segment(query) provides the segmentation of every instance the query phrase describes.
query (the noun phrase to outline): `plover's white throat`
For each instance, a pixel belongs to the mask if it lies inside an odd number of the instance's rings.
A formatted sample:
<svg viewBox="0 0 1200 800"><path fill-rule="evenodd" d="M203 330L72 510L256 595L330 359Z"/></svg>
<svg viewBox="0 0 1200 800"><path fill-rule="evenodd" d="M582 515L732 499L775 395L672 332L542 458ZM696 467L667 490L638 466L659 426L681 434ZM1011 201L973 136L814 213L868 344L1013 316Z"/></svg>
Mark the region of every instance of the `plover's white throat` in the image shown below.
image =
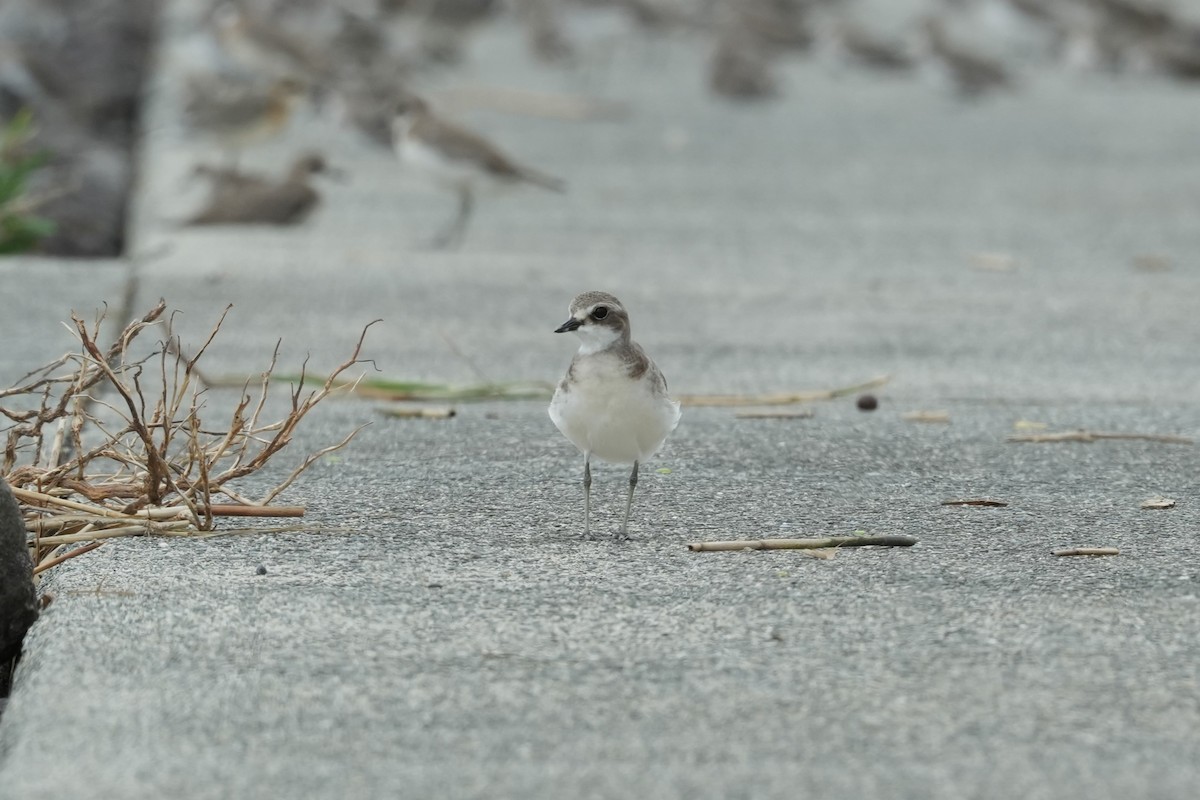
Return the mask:
<svg viewBox="0 0 1200 800"><path fill-rule="evenodd" d="M474 197L479 190L520 183L529 183L557 192L565 191L565 183L559 179L514 162L485 139L473 132L435 116L423 99L410 95L398 102L393 123L393 145L402 164L440 187L455 191L459 201L458 213L449 227L434 239L435 245L444 246L461 241L473 208Z"/></svg>
<svg viewBox="0 0 1200 800"><path fill-rule="evenodd" d="M554 332L574 332L582 342L550 403L549 414L556 427L584 453L585 537L590 535L591 459L593 455L607 462L633 464L620 535L626 538L633 495L637 483L639 464L656 452L681 419L679 403L669 397L665 377L637 343L631 339L629 316L619 300L608 293L593 291L576 296L569 306L569 319Z"/></svg>

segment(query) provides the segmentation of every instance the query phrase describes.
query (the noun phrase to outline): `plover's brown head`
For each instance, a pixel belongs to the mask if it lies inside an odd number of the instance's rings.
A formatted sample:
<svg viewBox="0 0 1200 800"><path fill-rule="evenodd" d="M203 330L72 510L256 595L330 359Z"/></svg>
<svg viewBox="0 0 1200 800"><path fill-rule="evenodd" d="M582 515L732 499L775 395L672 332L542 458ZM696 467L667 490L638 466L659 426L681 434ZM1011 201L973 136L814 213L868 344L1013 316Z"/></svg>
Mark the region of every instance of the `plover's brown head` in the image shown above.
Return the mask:
<svg viewBox="0 0 1200 800"><path fill-rule="evenodd" d="M307 91L306 85L299 79L292 77L282 77L276 81L271 85L270 92L271 96L281 102L293 102L302 99L305 95Z"/></svg>
<svg viewBox="0 0 1200 800"><path fill-rule="evenodd" d="M397 121L406 120L410 119L420 114L428 113L429 108L427 102L417 95L405 92L396 102L393 110Z"/></svg>
<svg viewBox="0 0 1200 800"><path fill-rule="evenodd" d="M604 292L590 291L575 296L569 307L569 319L556 329L555 333L574 332L582 342L581 351L592 352L605 349L616 342L630 339L630 322L628 314L616 296Z"/></svg>
<svg viewBox="0 0 1200 800"><path fill-rule="evenodd" d="M345 178L344 171L329 163L322 153L315 151L309 151L298 156L293 162L288 173L289 179L294 182L305 183L310 176L321 175L339 181Z"/></svg>

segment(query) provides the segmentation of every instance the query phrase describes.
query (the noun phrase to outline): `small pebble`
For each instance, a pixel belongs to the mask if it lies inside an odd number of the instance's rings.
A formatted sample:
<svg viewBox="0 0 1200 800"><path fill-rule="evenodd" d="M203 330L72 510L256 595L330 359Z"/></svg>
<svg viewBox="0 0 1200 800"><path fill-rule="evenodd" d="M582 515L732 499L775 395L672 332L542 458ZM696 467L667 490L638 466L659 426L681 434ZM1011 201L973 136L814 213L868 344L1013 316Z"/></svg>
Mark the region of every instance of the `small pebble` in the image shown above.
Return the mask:
<svg viewBox="0 0 1200 800"><path fill-rule="evenodd" d="M266 575L268 571L265 565L260 564L255 568L256 575Z"/></svg>
<svg viewBox="0 0 1200 800"><path fill-rule="evenodd" d="M863 394L858 397L856 404L858 409L864 411L870 411L875 410L878 406L878 400L873 394Z"/></svg>

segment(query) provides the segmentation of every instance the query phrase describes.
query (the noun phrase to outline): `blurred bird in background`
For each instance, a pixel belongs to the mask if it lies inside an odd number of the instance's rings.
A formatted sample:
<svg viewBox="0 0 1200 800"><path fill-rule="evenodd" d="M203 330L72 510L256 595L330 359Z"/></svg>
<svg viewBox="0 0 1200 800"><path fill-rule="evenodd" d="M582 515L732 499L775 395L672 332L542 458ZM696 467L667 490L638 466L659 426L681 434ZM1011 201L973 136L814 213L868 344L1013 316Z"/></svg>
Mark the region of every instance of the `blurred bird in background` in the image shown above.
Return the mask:
<svg viewBox="0 0 1200 800"><path fill-rule="evenodd" d="M453 105L459 112L479 107L516 115L553 117L552 102L532 111L529 103L504 104L528 87L455 85L489 26L510 25L522 32L530 59L580 85L601 86L621 35L616 25L664 59L678 42L706 53L695 86L729 101L789 102L787 77L832 54L844 66L838 80L859 70L902 77L936 71L954 99L978 103L1028 88L1045 72L1064 71L1100 81L1114 74L1194 84L1200 80L1200 7L1180 0L771 0L205 0L186 13L197 43L195 64L174 72L183 124L240 163L333 120L350 134L299 144L332 148L360 146L394 149L406 169L396 175L440 175L433 181L455 193L459 206L454 222L437 238L446 243L462 241L480 188L526 182L561 191L562 183L513 163L478 133L444 122L397 128L397 108L413 92L444 101L448 95L473 99ZM27 107L34 116L32 148L47 152L47 164L30 179L30 195L48 199L37 211L61 223L42 245L45 253L117 255L125 242L124 196L130 188L144 80L161 6L159 0L92 0L85 4L36 0L8 0L0 5L0 116L8 120ZM449 155L416 145L425 126L458 131L457 141L475 143ZM172 15L190 4L174 3Z"/></svg>
<svg viewBox="0 0 1200 800"><path fill-rule="evenodd" d="M396 105L393 126L394 147L398 158L406 169L436 186L454 192L459 200L457 214L448 227L433 239L434 246L442 247L462 242L473 209L475 196L479 191L526 183L557 192L565 191L565 183L559 179L513 161L480 135L436 116L425 101L410 94Z"/></svg>
<svg viewBox="0 0 1200 800"><path fill-rule="evenodd" d="M210 180L210 195L205 207L186 220L185 224L191 226L232 225L265 225L286 226L295 225L305 221L320 202L320 195L310 184L310 177L320 174L338 174L327 163L321 153L306 153L295 160L282 179L275 180L262 176L225 169L219 169L201 165L194 170L196 174Z"/></svg>
<svg viewBox="0 0 1200 800"><path fill-rule="evenodd" d="M292 78L278 78L267 86L216 75L190 76L186 89L185 120L192 132L211 139L230 155L232 163L236 164L242 150L257 143L276 137L286 128L293 114L296 104L304 95L304 85Z"/></svg>

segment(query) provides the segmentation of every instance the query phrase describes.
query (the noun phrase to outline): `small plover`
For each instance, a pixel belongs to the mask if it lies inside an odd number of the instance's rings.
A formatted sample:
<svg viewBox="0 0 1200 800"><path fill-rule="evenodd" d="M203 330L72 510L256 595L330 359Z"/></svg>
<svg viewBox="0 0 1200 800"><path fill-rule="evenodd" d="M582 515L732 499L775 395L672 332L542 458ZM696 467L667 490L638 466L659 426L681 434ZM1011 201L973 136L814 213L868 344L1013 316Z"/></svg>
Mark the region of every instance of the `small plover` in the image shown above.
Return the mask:
<svg viewBox="0 0 1200 800"><path fill-rule="evenodd" d="M404 166L421 175L437 186L452 190L457 194L459 202L458 213L448 228L435 237L434 246L447 246L461 241L472 211L475 193L482 189L521 183L529 183L557 192L565 192L565 183L559 179L512 161L489 142L473 132L435 116L426 103L418 97L410 95L397 102L393 124L393 141L396 154Z"/></svg>
<svg viewBox="0 0 1200 800"><path fill-rule="evenodd" d="M549 416L561 432L584 454L585 537L590 537L591 456L613 463L632 464L627 500L619 537L628 539L628 524L640 463L654 454L677 425L681 415L679 403L669 397L665 377L640 346L631 339L629 315L617 298L604 292L592 291L575 296L569 307L569 319L556 329L555 333L574 332L582 342L549 405Z"/></svg>

